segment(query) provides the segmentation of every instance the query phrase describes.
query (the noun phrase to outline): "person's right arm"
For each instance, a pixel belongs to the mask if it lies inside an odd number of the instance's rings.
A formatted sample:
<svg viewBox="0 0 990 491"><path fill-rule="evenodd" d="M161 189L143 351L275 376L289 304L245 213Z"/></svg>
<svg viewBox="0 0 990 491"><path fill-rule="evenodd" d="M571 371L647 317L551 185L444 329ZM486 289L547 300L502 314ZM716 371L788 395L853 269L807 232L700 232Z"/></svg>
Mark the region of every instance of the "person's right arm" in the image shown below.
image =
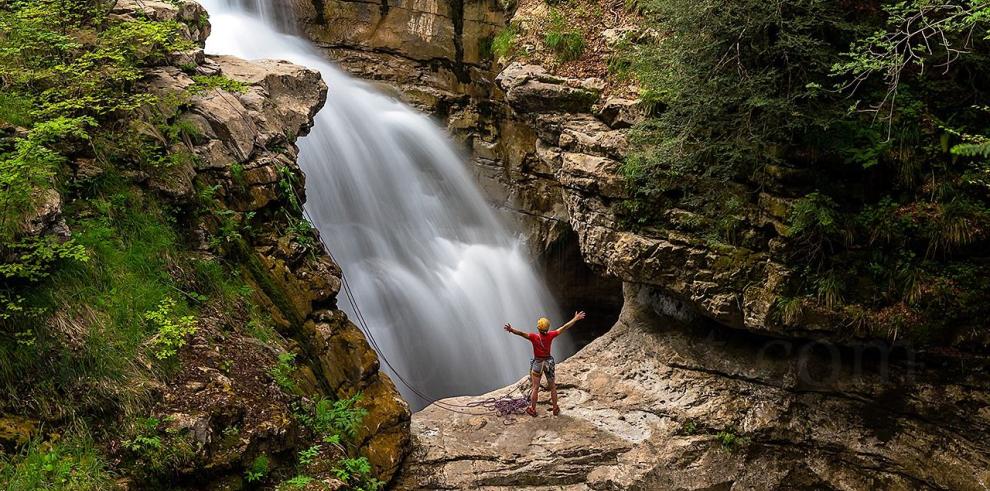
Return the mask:
<svg viewBox="0 0 990 491"><path fill-rule="evenodd" d="M528 340L529 339L527 334L521 331L512 328L511 324L507 323L504 326L504 330L511 333L524 338Z"/></svg>
<svg viewBox="0 0 990 491"><path fill-rule="evenodd" d="M585 319L586 315L584 311L578 311L571 320L556 330L557 333L562 333L571 327L579 321Z"/></svg>

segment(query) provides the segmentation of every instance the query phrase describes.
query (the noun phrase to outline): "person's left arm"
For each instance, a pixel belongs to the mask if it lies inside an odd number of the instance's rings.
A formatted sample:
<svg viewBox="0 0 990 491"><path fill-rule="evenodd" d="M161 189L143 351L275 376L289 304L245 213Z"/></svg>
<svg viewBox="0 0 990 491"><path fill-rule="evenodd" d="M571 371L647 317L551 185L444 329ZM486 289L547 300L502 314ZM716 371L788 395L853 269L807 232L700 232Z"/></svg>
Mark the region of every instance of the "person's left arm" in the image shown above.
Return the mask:
<svg viewBox="0 0 990 491"><path fill-rule="evenodd" d="M578 311L570 321L566 323L562 326L555 330L558 333L562 333L571 327L579 321L586 317L586 313L583 311Z"/></svg>

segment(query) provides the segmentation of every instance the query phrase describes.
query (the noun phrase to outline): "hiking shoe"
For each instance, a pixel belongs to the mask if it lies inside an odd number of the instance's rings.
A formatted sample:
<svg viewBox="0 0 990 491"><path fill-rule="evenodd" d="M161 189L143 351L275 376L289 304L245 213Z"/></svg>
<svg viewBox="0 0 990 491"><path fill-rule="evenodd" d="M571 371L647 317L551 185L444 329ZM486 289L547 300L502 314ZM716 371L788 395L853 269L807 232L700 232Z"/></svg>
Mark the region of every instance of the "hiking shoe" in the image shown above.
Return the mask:
<svg viewBox="0 0 990 491"><path fill-rule="evenodd" d="M537 415L535 410L531 407L527 407L526 412L528 414L533 417L536 417Z"/></svg>

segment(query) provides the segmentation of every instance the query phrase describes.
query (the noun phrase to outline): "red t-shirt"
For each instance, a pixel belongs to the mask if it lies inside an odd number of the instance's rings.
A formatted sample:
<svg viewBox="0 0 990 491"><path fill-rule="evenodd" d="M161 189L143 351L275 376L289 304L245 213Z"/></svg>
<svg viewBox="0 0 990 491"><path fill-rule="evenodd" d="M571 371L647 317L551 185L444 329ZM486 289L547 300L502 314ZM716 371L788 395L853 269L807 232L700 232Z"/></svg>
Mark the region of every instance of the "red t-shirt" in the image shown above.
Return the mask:
<svg viewBox="0 0 990 491"><path fill-rule="evenodd" d="M552 330L545 334L537 333L529 333L527 336L533 345L534 352L534 356L538 358L545 358L551 356L551 349L552 341L559 333L558 331Z"/></svg>

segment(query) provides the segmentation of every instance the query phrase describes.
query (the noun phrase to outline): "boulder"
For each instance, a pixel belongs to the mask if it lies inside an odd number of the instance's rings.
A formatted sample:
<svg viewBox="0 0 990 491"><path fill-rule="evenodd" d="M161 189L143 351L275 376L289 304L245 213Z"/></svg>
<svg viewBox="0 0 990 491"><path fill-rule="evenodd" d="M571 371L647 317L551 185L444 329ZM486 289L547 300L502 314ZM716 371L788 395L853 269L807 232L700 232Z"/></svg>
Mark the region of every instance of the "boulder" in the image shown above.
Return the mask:
<svg viewBox="0 0 990 491"><path fill-rule="evenodd" d="M593 79L574 79L551 75L540 65L526 65L515 61L507 67L496 77L495 82L506 95L506 100L516 113L563 112L580 113L589 111L598 99L602 88L601 81Z"/></svg>
<svg viewBox="0 0 990 491"><path fill-rule="evenodd" d="M34 238L52 235L59 240L68 240L70 232L63 215L63 201L60 193L53 188L37 190L35 204L24 218L24 225L20 236Z"/></svg>
<svg viewBox="0 0 990 491"><path fill-rule="evenodd" d="M594 111L595 115L612 128L616 129L629 128L645 120L646 118L646 112L641 105L641 101L616 97L610 97L603 102L595 106Z"/></svg>

